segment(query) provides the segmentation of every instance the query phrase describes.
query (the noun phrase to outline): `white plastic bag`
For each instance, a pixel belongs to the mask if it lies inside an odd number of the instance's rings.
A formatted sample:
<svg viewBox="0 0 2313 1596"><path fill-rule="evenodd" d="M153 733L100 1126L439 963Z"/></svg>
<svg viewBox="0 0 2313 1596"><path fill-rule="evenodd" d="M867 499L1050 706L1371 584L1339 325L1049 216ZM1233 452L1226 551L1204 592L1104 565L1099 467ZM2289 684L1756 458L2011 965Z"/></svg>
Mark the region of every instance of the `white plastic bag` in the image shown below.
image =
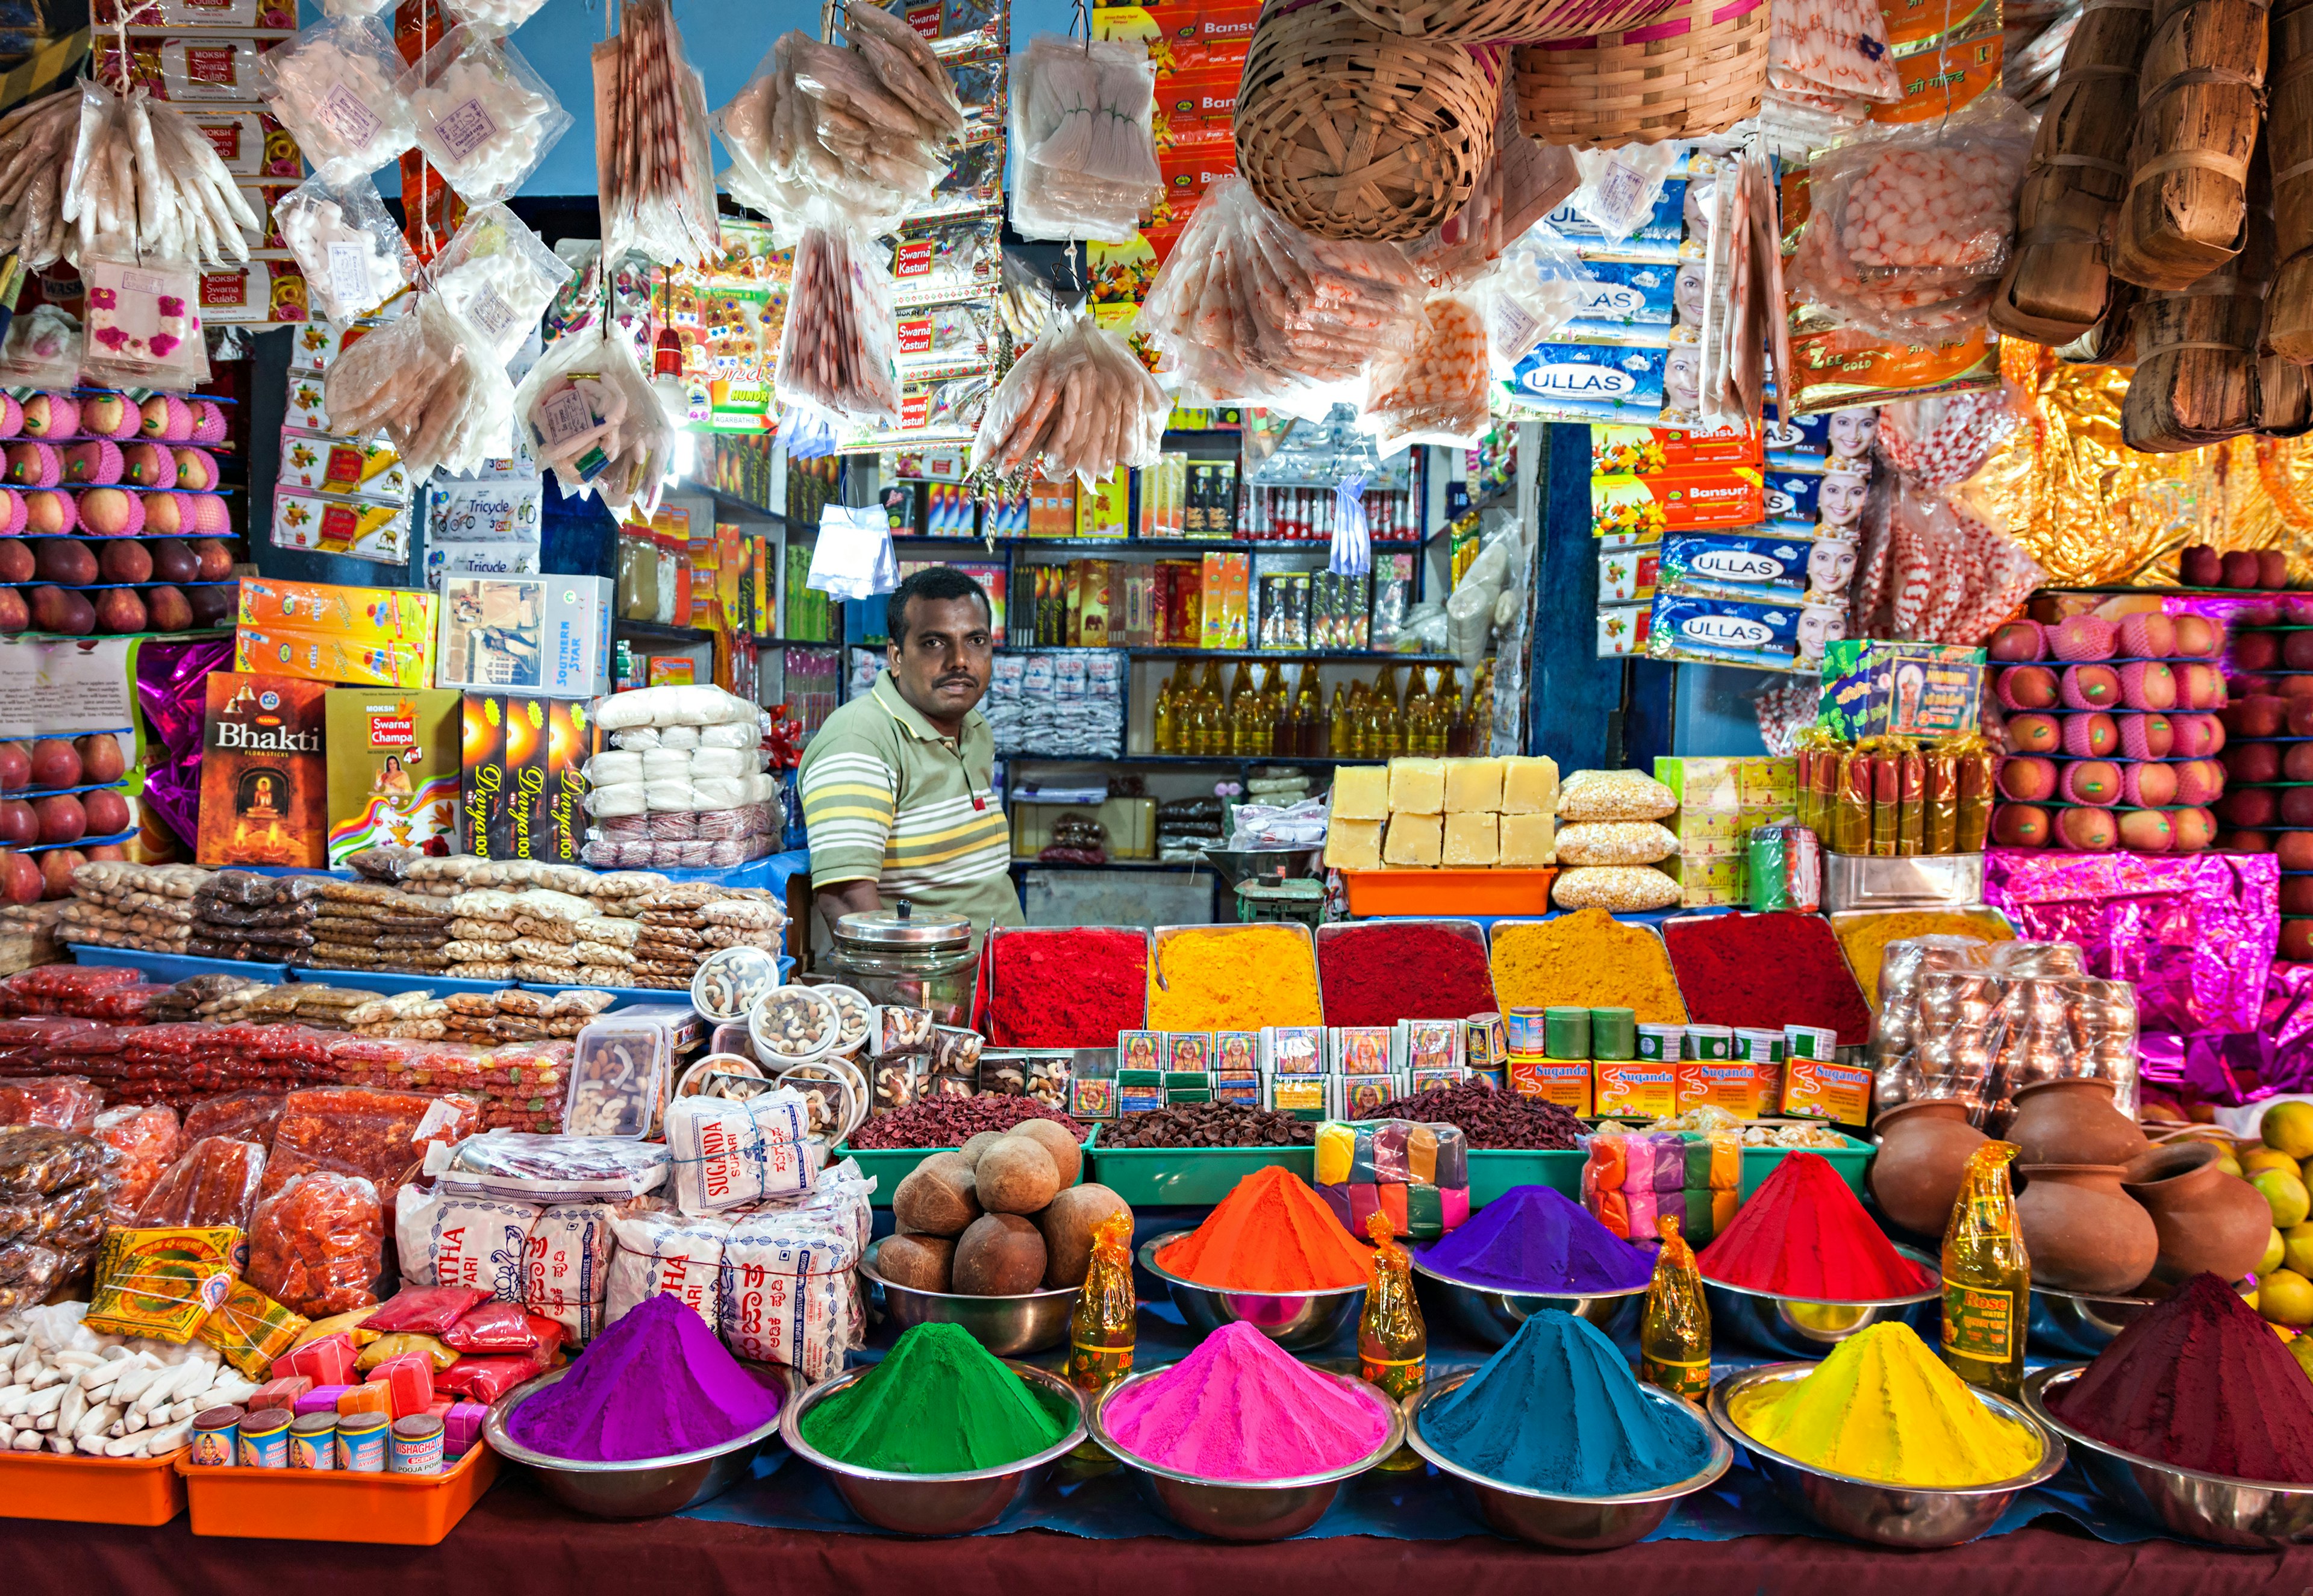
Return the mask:
<svg viewBox="0 0 2313 1596"><path fill-rule="evenodd" d="M365 177L340 188L316 177L297 187L274 204L275 224L305 276L313 304L326 320L341 327L372 312L413 280L419 267L415 255L384 208L374 182Z"/></svg>
<svg viewBox="0 0 2313 1596"><path fill-rule="evenodd" d="M570 125L573 118L517 50L487 29L462 24L452 29L400 78L399 86L411 106L417 143L448 182L471 205L502 199L515 192Z"/></svg>
<svg viewBox="0 0 2313 1596"><path fill-rule="evenodd" d="M880 504L853 509L828 504L822 507L819 532L805 587L827 593L831 600L863 599L896 590L900 581L888 516Z"/></svg>
<svg viewBox="0 0 2313 1596"><path fill-rule="evenodd" d="M482 335L502 363L512 359L526 343L558 289L574 275L572 270L503 204L492 203L473 208L457 232L427 267L427 279L448 306Z"/></svg>
<svg viewBox="0 0 2313 1596"><path fill-rule="evenodd" d="M1509 380L1518 361L1574 316L1582 301L1580 284L1596 278L1569 243L1545 223L1539 223L1510 246L1473 285L1487 327L1489 370L1497 380Z"/></svg>
<svg viewBox="0 0 2313 1596"><path fill-rule="evenodd" d="M1021 162L1010 209L1014 226L1024 237L1040 240L1080 239L1123 244L1135 237L1140 218L1164 189L1153 137L1154 71L1141 45L1042 35L1014 60L1010 105L1013 145Z"/></svg>
<svg viewBox="0 0 2313 1596"><path fill-rule="evenodd" d="M381 169L415 144L416 131L410 110L398 84L404 66L387 32L373 19L347 16L312 26L259 57L259 69L272 112L294 136L303 153L331 181L347 183Z"/></svg>
<svg viewBox="0 0 2313 1596"><path fill-rule="evenodd" d="M1473 446L1488 427L1488 334L1473 295L1441 292L1429 296L1404 346L1389 351L1373 364L1369 398L1359 425L1376 434L1377 449L1386 454L1412 443L1459 447Z"/></svg>

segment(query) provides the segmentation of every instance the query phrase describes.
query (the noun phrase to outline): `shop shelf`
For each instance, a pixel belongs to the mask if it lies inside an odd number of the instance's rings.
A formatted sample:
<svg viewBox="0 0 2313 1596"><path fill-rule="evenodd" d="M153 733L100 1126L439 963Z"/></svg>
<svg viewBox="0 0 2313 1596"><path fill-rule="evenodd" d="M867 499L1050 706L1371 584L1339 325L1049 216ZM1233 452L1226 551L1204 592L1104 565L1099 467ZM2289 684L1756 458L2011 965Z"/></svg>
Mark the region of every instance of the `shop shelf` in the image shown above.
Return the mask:
<svg viewBox="0 0 2313 1596"><path fill-rule="evenodd" d="M198 956L154 952L141 950L69 943L75 962L86 965L135 969L143 972L151 983L172 985L198 975L215 973L235 974L277 985L289 980L288 968L282 964L243 961Z"/></svg>
<svg viewBox="0 0 2313 1596"><path fill-rule="evenodd" d="M1513 1188L1530 1185L1548 1186L1570 1198L1580 1199L1580 1174L1588 1155L1582 1150L1469 1150L1466 1154L1470 1181L1469 1199L1473 1208L1498 1199Z"/></svg>

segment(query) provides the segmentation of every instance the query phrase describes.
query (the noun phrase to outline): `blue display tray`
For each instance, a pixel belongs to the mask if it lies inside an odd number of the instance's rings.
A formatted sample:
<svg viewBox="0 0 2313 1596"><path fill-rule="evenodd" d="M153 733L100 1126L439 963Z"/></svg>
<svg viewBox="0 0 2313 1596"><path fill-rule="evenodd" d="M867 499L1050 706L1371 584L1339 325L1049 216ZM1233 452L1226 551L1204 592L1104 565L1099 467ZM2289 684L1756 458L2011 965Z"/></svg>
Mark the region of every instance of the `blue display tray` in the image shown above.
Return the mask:
<svg viewBox="0 0 2313 1596"><path fill-rule="evenodd" d="M238 974L278 985L291 978L288 967L281 964L233 960L200 956L159 953L142 950L67 943L76 962L85 965L136 969L145 973L152 982L171 984L208 973Z"/></svg>

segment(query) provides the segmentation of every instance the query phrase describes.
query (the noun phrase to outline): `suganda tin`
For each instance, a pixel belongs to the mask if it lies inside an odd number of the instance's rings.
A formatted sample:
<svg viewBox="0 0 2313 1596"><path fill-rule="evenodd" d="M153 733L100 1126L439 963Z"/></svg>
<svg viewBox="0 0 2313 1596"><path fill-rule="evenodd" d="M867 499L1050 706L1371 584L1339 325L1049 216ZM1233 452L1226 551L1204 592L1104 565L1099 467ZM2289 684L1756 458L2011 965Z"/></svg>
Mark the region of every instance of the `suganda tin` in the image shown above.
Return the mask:
<svg viewBox="0 0 2313 1596"><path fill-rule="evenodd" d="M203 1410L194 1417L189 1462L198 1467L233 1467L238 1462L239 1425L245 1414L240 1407L228 1406Z"/></svg>

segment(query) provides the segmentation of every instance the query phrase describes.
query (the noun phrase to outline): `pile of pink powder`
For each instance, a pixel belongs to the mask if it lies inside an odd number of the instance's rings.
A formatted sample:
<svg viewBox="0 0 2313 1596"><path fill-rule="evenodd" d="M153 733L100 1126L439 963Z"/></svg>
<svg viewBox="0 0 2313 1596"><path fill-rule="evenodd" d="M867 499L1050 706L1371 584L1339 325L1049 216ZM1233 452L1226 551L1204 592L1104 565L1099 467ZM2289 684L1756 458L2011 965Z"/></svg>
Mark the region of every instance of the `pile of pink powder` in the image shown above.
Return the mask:
<svg viewBox="0 0 2313 1596"><path fill-rule="evenodd" d="M1111 1438L1134 1457L1174 1471L1218 1480L1269 1481L1326 1473L1354 1463L1380 1447L1389 1427L1382 1396L1360 1385L1307 1368L1250 1325L1233 1322L1214 1332L1185 1359L1115 1397L1104 1416Z"/></svg>

